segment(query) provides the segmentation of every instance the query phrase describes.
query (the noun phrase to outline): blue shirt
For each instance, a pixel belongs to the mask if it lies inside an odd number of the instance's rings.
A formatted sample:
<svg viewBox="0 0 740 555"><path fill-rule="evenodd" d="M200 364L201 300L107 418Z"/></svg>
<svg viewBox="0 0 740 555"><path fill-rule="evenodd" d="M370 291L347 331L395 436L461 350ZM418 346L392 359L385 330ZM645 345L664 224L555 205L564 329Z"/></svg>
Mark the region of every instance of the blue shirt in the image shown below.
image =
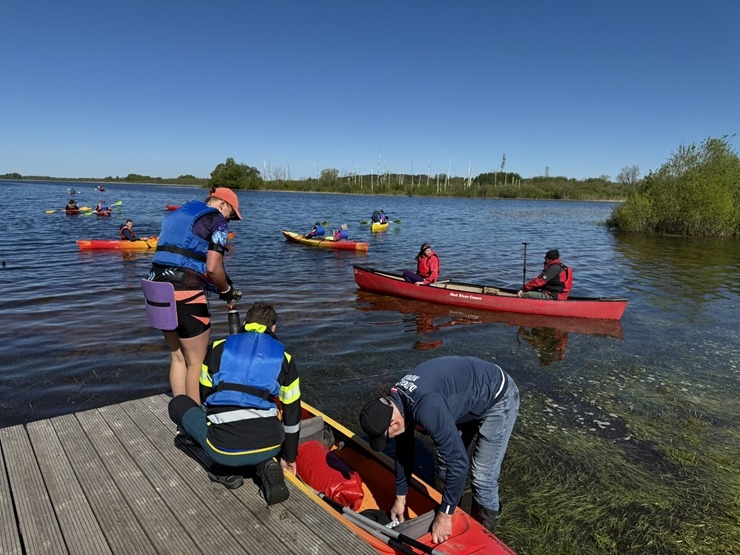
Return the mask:
<svg viewBox="0 0 740 555"><path fill-rule="evenodd" d="M440 510L448 514L453 512L462 495L468 471L469 461L466 449L457 426L482 419L484 414L501 398L506 389L508 375L497 365L475 357L450 356L431 359L419 365L395 384L389 395L406 419L406 431L396 438L396 494L405 496L408 491L408 481L413 471L415 452L414 429L430 436L447 467L445 482Z"/></svg>

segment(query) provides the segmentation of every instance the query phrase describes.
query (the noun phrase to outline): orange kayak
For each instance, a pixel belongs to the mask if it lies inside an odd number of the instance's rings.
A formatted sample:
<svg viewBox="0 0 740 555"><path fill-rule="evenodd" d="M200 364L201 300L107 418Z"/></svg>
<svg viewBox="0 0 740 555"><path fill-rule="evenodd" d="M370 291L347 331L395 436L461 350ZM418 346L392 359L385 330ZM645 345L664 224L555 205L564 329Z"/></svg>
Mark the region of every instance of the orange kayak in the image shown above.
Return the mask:
<svg viewBox="0 0 740 555"><path fill-rule="evenodd" d="M288 241L314 247L327 248L342 250L367 251L369 247L369 243L365 242L359 242L343 240L336 241L329 237L317 239L313 238L307 238L300 234L282 229L283 234Z"/></svg>
<svg viewBox="0 0 740 555"><path fill-rule="evenodd" d="M105 240L101 239L81 240L77 240L76 242L80 250L112 250L141 251L152 250L152 253L157 245L158 238L154 236L148 238L135 241L121 240Z"/></svg>

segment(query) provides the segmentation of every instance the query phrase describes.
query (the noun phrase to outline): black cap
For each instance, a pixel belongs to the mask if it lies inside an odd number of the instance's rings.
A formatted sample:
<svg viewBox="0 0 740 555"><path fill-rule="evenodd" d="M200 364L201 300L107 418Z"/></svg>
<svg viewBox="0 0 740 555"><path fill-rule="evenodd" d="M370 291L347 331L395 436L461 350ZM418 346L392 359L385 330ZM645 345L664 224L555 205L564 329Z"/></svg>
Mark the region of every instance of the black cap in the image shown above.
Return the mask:
<svg viewBox="0 0 740 555"><path fill-rule="evenodd" d="M372 449L376 451L382 451L386 445L388 429L393 415L393 407L385 403L380 398L367 403L362 409L359 418L361 427L369 438L369 444Z"/></svg>
<svg viewBox="0 0 740 555"><path fill-rule="evenodd" d="M560 257L559 252L557 249L553 249L548 251L545 255L545 259L548 260L552 260L559 259Z"/></svg>

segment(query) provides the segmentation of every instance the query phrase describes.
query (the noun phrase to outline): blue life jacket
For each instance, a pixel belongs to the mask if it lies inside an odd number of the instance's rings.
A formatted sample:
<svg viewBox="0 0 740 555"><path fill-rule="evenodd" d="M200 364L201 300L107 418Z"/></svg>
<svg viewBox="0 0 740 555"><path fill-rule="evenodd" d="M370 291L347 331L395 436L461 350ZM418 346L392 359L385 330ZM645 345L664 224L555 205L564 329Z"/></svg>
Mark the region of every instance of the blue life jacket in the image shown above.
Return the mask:
<svg viewBox="0 0 740 555"><path fill-rule="evenodd" d="M315 227L315 231L314 235L317 236L323 237L325 235L325 231L324 227L320 225L316 225Z"/></svg>
<svg viewBox="0 0 740 555"><path fill-rule="evenodd" d="M153 263L165 266L170 266L190 269L202 275L206 275L206 259L209 241L193 234L193 228L196 221L204 215L218 210L201 201L191 201L184 205L178 210L170 213L164 219L156 250L153 259Z"/></svg>
<svg viewBox="0 0 740 555"><path fill-rule="evenodd" d="M264 410L276 407L275 399L281 390L278 380L282 368L285 351L284 347L279 341L263 333L249 332L227 336L220 361L219 371L212 376L212 384L216 391L205 400L205 406L237 406Z"/></svg>
<svg viewBox="0 0 740 555"><path fill-rule="evenodd" d="M347 230L339 230L336 235L335 238L336 239L347 239L349 238L349 234Z"/></svg>

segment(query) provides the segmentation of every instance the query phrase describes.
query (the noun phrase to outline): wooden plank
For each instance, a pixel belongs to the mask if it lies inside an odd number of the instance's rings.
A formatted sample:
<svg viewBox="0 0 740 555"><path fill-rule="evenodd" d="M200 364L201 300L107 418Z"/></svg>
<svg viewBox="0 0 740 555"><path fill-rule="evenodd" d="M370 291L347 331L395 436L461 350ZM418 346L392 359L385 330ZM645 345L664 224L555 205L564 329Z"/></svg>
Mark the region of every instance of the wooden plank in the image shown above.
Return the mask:
<svg viewBox="0 0 740 555"><path fill-rule="evenodd" d="M144 476L139 468L97 410L77 413L76 417L111 477L132 511L134 516L157 551L161 553L198 553L198 549L185 528L181 525L170 509L162 500L153 486ZM203 523L193 522L189 528L197 529Z"/></svg>
<svg viewBox="0 0 740 555"><path fill-rule="evenodd" d="M5 463L5 459L11 455L3 453L3 448L2 441L0 441L0 552L4 555L22 555L22 549L21 542L18 530L16 526L16 517Z"/></svg>
<svg viewBox="0 0 740 555"><path fill-rule="evenodd" d="M297 554L314 553L339 553L377 554L377 552L355 534L330 515L316 506L313 501L289 482L290 498L285 502L268 508L258 494L258 487L247 478L243 487L229 492L221 485L209 483L203 469L191 465L187 467L178 466L178 471L187 473L186 478L190 484L206 483L208 491L235 496L248 509L252 516L245 519L240 517L230 526L232 530L249 526L255 529L251 536L262 536L267 526L281 541L282 548L278 552L290 551ZM207 458L200 447L186 447L178 441L179 449L173 440L174 427L167 415L168 396L160 395L121 404L125 409L139 414L137 422L153 422L152 417L159 420L163 428L152 423L151 428L165 432L162 436L149 435L171 459L183 459L182 449L186 449L189 456L198 457L202 464L207 464ZM144 411L147 407L153 416L145 416Z"/></svg>
<svg viewBox="0 0 740 555"><path fill-rule="evenodd" d="M173 440L174 425L168 419L164 421L160 417L166 414L166 397L158 406L153 407L156 413L150 412L150 406L134 401L122 405L128 412L138 414L137 423L149 426L151 440L155 441L188 483L197 490L207 504L221 508L219 513L226 526L248 552L262 553L269 552L302 554L307 553L332 553L323 537L319 537L294 515L285 509L290 500L281 504L268 507L258 494L258 488L249 478L245 478L245 484L237 490L228 490L219 484L211 483L205 475L205 469L210 463L201 448L185 445L178 440L177 444L186 450L179 449ZM179 464L187 460L196 460L198 464Z"/></svg>
<svg viewBox="0 0 740 555"><path fill-rule="evenodd" d="M156 551L107 469L80 425L75 415L71 414L53 418L51 421L68 459L73 468L79 483L87 498L93 512L107 539L109 547L113 553L129 555L154 555Z"/></svg>
<svg viewBox="0 0 740 555"><path fill-rule="evenodd" d="M26 553L33 554L64 554L68 552L47 491L30 442L22 425L0 429L0 443L2 443L10 488L17 516L21 540Z"/></svg>
<svg viewBox="0 0 740 555"><path fill-rule="evenodd" d="M26 426L26 431L34 449L39 467L43 475L52 504L67 547L71 554L92 555L112 553L80 485L73 471L50 421L44 420L31 423Z"/></svg>
<svg viewBox="0 0 740 555"><path fill-rule="evenodd" d="M126 448L128 453L140 470L144 479L150 482L159 498L190 536L200 551L223 554L244 552L223 524L220 517L220 508L207 506L190 486L172 467L162 453L159 446L151 443L148 438L150 429L139 429L121 405L111 405L97 410ZM199 523L208 523L204 527ZM135 412L134 417L140 418Z"/></svg>

